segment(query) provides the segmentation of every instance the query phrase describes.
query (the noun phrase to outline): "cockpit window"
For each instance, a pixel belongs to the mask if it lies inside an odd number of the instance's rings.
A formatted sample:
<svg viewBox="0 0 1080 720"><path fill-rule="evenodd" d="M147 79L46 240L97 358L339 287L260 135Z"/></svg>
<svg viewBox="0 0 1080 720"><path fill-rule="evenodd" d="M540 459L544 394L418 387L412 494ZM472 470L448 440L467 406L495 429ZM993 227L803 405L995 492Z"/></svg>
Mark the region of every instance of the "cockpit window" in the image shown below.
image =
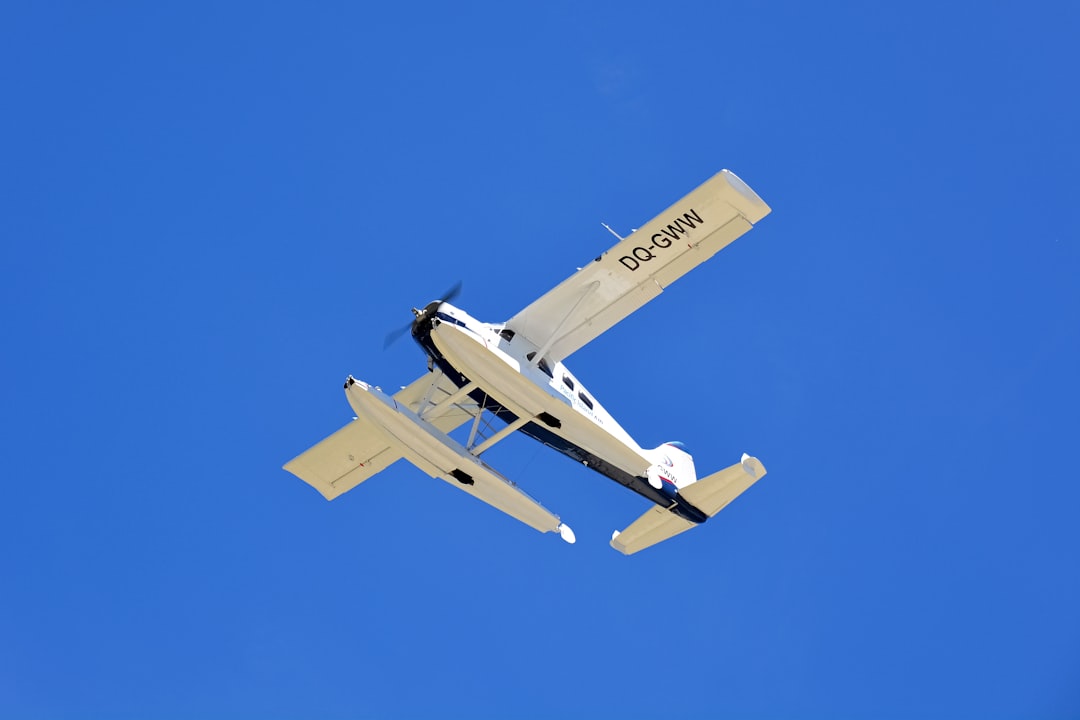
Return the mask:
<svg viewBox="0 0 1080 720"><path fill-rule="evenodd" d="M514 338L515 334L514 330L508 329L504 329L499 332L500 337L509 342Z"/></svg>

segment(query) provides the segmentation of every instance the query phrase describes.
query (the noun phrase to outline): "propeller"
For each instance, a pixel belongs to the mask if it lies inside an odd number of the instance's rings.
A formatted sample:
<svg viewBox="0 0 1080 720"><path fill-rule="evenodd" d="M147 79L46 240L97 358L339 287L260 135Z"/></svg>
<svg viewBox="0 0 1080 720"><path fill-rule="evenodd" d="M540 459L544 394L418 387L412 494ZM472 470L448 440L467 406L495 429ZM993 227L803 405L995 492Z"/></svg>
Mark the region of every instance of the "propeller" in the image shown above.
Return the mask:
<svg viewBox="0 0 1080 720"><path fill-rule="evenodd" d="M400 339L404 334L410 330L423 314L421 310L414 308L413 313L416 319L400 327L394 329L387 334L384 341L384 351L392 345ZM460 293L462 289L462 281L459 281L449 288L436 300L431 303L426 307L437 307L443 303L449 302L457 297Z"/></svg>
<svg viewBox="0 0 1080 720"><path fill-rule="evenodd" d="M462 288L462 281L458 280L453 286L446 290L438 301L440 303L451 301L460 295Z"/></svg>

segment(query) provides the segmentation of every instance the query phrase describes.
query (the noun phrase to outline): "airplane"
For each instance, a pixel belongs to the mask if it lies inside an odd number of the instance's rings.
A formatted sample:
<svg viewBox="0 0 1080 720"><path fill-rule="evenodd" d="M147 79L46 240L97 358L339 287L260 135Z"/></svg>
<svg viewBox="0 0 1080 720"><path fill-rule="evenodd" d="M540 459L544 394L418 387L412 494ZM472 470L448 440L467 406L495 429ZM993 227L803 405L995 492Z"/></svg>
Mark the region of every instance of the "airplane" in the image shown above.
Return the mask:
<svg viewBox="0 0 1080 720"><path fill-rule="evenodd" d="M768 205L735 174L724 169L639 229L620 241L504 323L483 323L450 303L460 286L417 310L408 329L428 358L428 372L393 395L349 375L343 387L356 418L283 466L331 501L403 458L433 478L439 478L543 533L554 532L573 545L576 535L562 520L485 462L480 456L516 431L525 434L652 501L652 507L624 530L614 532L609 545L628 556L706 522L766 474L765 466L745 452L739 462L699 480L690 452L675 440L650 449L642 448L615 420L564 363L565 359L658 295L673 282L741 236L771 211ZM460 441L449 434L468 422L472 424Z"/></svg>

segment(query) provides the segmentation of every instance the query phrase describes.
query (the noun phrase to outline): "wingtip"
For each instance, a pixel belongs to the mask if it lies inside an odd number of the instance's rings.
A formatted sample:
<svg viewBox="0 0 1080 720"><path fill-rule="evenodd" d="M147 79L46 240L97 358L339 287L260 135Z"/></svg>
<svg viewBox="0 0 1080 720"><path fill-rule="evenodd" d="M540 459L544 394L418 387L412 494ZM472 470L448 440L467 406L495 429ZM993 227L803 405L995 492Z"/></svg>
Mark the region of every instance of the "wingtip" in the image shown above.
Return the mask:
<svg viewBox="0 0 1080 720"><path fill-rule="evenodd" d="M771 209L760 196L732 171L723 168L720 174L724 177L728 185L737 193L749 203L748 207L739 208L750 223L754 224L770 213Z"/></svg>
<svg viewBox="0 0 1080 720"><path fill-rule="evenodd" d="M618 530L613 531L609 545L615 550L624 555L628 555L632 554L628 550L627 546L617 540L622 533Z"/></svg>
<svg viewBox="0 0 1080 720"><path fill-rule="evenodd" d="M741 458L740 462L745 472L756 479L759 479L765 475L766 471L764 466L759 459L744 452Z"/></svg>

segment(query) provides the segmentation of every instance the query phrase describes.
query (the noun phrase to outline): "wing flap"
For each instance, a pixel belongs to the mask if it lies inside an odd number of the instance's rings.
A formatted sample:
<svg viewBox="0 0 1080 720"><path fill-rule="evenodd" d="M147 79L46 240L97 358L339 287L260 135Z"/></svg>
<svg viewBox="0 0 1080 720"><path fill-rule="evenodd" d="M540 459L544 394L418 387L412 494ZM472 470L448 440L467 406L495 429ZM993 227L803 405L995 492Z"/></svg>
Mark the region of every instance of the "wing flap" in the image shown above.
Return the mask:
<svg viewBox="0 0 1080 720"><path fill-rule="evenodd" d="M704 262L742 235L751 230L753 226L741 217L735 217L710 235L702 242L680 256L657 272L654 276L656 282L662 289L667 287L698 265Z"/></svg>

